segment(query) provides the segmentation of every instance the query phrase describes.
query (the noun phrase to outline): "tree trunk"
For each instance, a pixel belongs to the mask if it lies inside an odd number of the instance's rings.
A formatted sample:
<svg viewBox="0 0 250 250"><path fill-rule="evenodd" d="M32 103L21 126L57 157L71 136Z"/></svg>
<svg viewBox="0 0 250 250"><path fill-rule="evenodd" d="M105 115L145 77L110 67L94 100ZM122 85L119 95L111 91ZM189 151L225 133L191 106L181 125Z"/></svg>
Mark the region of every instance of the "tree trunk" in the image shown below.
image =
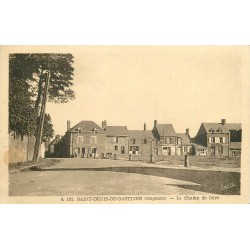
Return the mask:
<svg viewBox="0 0 250 250"><path fill-rule="evenodd" d="M38 94L37 99L35 105L35 109L39 109L38 108L41 102L42 90L42 79L43 81L42 77L43 75L43 71L42 69L40 76L40 78L38 84Z"/></svg>

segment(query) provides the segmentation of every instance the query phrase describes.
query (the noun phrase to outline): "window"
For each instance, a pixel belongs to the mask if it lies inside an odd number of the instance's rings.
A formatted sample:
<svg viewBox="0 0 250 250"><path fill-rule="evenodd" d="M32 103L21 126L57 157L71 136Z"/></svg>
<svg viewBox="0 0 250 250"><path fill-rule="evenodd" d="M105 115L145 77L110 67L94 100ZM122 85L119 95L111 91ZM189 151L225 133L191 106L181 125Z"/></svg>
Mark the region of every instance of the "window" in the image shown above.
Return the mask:
<svg viewBox="0 0 250 250"><path fill-rule="evenodd" d="M170 143L170 138L166 137L168 138L165 138L165 143L168 144Z"/></svg>
<svg viewBox="0 0 250 250"><path fill-rule="evenodd" d="M147 143L147 139L146 138L142 138L144 139L142 140L145 145Z"/></svg>
<svg viewBox="0 0 250 250"><path fill-rule="evenodd" d="M82 131L81 127L78 127L77 130L78 132L82 132Z"/></svg>
<svg viewBox="0 0 250 250"><path fill-rule="evenodd" d="M95 133L99 132L98 131L95 127L94 132Z"/></svg>
<svg viewBox="0 0 250 250"><path fill-rule="evenodd" d="M221 145L218 149L219 153L221 153L222 155L223 151L223 147Z"/></svg>
<svg viewBox="0 0 250 250"><path fill-rule="evenodd" d="M215 143L220 143L220 138L218 137L214 137L215 139Z"/></svg>
<svg viewBox="0 0 250 250"><path fill-rule="evenodd" d="M131 140L134 145L136 141L135 138L132 138Z"/></svg>
<svg viewBox="0 0 250 250"><path fill-rule="evenodd" d="M97 137L95 136L91 136L90 139L90 143L92 144L96 144L97 142Z"/></svg>
<svg viewBox="0 0 250 250"><path fill-rule="evenodd" d="M211 127L210 132L214 132L214 129L212 128Z"/></svg>
<svg viewBox="0 0 250 250"><path fill-rule="evenodd" d="M116 145L115 144L114 148L117 152L118 150L118 146Z"/></svg>
<svg viewBox="0 0 250 250"><path fill-rule="evenodd" d="M125 147L123 146L121 146L121 154L125 154Z"/></svg>
<svg viewBox="0 0 250 250"><path fill-rule="evenodd" d="M83 137L82 136L78 136L77 139L77 143L83 143Z"/></svg>
<svg viewBox="0 0 250 250"><path fill-rule="evenodd" d="M118 136L115 136L114 138L114 142L116 142L117 144L118 140Z"/></svg>
<svg viewBox="0 0 250 250"><path fill-rule="evenodd" d="M198 149L199 152L200 150L200 154L205 154L205 149Z"/></svg>
<svg viewBox="0 0 250 250"><path fill-rule="evenodd" d="M220 143L225 143L225 137L220 137Z"/></svg>
<svg viewBox="0 0 250 250"><path fill-rule="evenodd" d="M209 137L209 143L215 143L215 138L213 137Z"/></svg>
<svg viewBox="0 0 250 250"><path fill-rule="evenodd" d="M178 138L178 143L180 146L181 142L181 138Z"/></svg>
<svg viewBox="0 0 250 250"><path fill-rule="evenodd" d="M128 153L133 154L138 154L139 152L139 147L137 146L130 146L130 152Z"/></svg>
<svg viewBox="0 0 250 250"><path fill-rule="evenodd" d="M185 146L183 146L183 152L187 152L187 147Z"/></svg>

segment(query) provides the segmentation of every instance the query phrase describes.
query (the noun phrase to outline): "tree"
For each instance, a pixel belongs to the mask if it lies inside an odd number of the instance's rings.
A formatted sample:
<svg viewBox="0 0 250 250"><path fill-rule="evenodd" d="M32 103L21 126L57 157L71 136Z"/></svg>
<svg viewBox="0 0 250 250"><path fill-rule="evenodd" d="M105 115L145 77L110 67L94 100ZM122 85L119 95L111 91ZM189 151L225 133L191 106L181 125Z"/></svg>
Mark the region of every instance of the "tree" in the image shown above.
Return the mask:
<svg viewBox="0 0 250 250"><path fill-rule="evenodd" d="M35 134L37 127L37 117L39 116L42 98L44 90L46 75L46 71L50 69L50 82L47 97L48 101L59 103L65 103L75 98L75 92L71 89L74 69L72 66L73 62L73 56L70 54L11 54L9 58L9 131L13 131L19 135ZM43 141L53 134L51 120L50 116L47 114L45 118ZM45 130L46 126L49 130Z"/></svg>
<svg viewBox="0 0 250 250"><path fill-rule="evenodd" d="M238 130L230 130L230 141L233 142L241 142L242 133L242 129Z"/></svg>

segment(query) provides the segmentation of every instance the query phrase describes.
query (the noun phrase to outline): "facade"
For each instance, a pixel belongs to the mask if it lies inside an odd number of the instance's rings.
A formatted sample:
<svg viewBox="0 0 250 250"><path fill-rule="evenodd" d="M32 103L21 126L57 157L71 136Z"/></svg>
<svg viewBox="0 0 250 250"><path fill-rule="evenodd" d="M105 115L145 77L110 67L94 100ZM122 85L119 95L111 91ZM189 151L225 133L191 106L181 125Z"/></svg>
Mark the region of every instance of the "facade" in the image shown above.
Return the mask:
<svg viewBox="0 0 250 250"><path fill-rule="evenodd" d="M181 140L178 141L178 138L172 125L173 124L157 124L157 123L156 119L154 122L153 133L154 138L158 141L157 145L155 149L155 155L176 155L181 154L180 150Z"/></svg>
<svg viewBox="0 0 250 250"><path fill-rule="evenodd" d="M194 153L193 144L191 143L191 139L189 133L189 129L186 129L186 133L176 133L177 137L178 151L178 155L182 155L186 154L193 155Z"/></svg>
<svg viewBox="0 0 250 250"><path fill-rule="evenodd" d="M232 124L234 123L227 124L225 119L221 119L221 123L202 123L198 132L195 138L195 143L202 146L207 148L207 156L224 157L228 157L230 156L231 146L231 140L233 133L233 131L237 131L242 129L240 124ZM241 137L240 135L240 139L241 141Z"/></svg>
<svg viewBox="0 0 250 250"><path fill-rule="evenodd" d="M108 126L106 121L102 121L102 127L98 126L94 121L81 121L71 129L69 120L67 123L67 131L63 137L57 136L55 140L49 145L49 149L50 153L57 157L93 157L117 155L121 157L130 155L139 156L144 156L148 157L152 155L160 155L164 156L173 155L184 155L186 154L198 156L225 157L236 157L241 155L241 124L227 123L225 119L222 119L221 123L202 123L198 132L195 138L191 138L189 134L189 129L186 129L186 133L176 133L172 124L158 124L156 119L152 130L147 130L145 123L143 130L128 130L126 126Z"/></svg>
<svg viewBox="0 0 250 250"><path fill-rule="evenodd" d="M56 144L55 151L60 157L90 157L94 158L100 155L105 153L105 146L106 132L100 127L92 121L82 121L73 127L71 129L69 120L67 123L67 131L60 141Z"/></svg>
<svg viewBox="0 0 250 250"><path fill-rule="evenodd" d="M146 130L146 127L145 130L128 130L129 141L128 146L128 153L132 155L145 155L150 156L152 153L153 155L153 149L154 145L153 142L154 138L153 134L151 130Z"/></svg>
<svg viewBox="0 0 250 250"><path fill-rule="evenodd" d="M113 154L120 155L124 155L128 154L128 131L126 126L105 126L106 135L105 146L105 155L108 156L115 155Z"/></svg>

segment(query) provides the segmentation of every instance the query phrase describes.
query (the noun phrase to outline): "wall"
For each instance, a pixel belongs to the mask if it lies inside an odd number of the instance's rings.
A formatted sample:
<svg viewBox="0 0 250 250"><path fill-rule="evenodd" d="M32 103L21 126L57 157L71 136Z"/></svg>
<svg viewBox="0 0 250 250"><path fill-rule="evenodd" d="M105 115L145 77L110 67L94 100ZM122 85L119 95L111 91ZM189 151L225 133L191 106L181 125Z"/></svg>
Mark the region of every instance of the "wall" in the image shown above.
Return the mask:
<svg viewBox="0 0 250 250"><path fill-rule="evenodd" d="M106 136L105 149L105 153L110 153L114 154L121 155L121 148L122 146L125 147L125 154L128 154L128 137L118 137L118 142L114 142L114 137L112 136L108 136L107 138ZM115 146L118 146L118 150L115 150Z"/></svg>
<svg viewBox="0 0 250 250"><path fill-rule="evenodd" d="M207 149L208 147L207 153L208 151L207 156L211 156L211 148L214 147L215 147L215 157L225 156L225 157L229 156L229 145L230 141L229 138L229 134L223 133L208 133L207 136ZM215 138L216 137L225 137L225 143L209 143L209 137ZM219 153L219 148L220 146L223 147L223 153Z"/></svg>
<svg viewBox="0 0 250 250"><path fill-rule="evenodd" d="M9 137L9 163L14 163L21 162L30 161L34 158L33 157L35 142L35 137L30 135L29 140L27 136L24 136L23 139L20 137L18 137L14 138L13 134L10 134ZM44 144L42 144L40 148L40 157L44 158ZM29 147L28 144L28 140L29 142ZM28 155L27 153L28 150Z"/></svg>

